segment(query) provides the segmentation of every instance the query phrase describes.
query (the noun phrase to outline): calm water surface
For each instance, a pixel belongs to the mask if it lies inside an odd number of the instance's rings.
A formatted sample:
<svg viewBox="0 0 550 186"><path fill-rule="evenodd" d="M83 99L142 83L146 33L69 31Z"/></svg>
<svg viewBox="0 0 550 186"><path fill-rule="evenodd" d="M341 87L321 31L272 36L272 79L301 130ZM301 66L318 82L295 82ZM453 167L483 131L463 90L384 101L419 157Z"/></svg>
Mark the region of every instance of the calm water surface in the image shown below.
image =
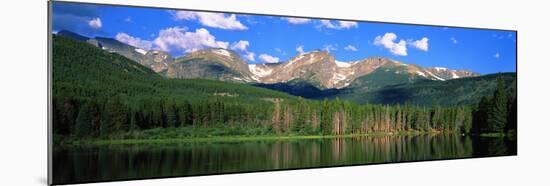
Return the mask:
<svg viewBox="0 0 550 186"><path fill-rule="evenodd" d="M322 139L278 140L231 142L214 142L138 145L110 145L85 147L55 148L53 158L54 183L74 183L147 178L182 176L254 171L303 168L381 163L459 158L516 155L516 139L463 136L459 135L439 134L441 135L363 137Z"/></svg>

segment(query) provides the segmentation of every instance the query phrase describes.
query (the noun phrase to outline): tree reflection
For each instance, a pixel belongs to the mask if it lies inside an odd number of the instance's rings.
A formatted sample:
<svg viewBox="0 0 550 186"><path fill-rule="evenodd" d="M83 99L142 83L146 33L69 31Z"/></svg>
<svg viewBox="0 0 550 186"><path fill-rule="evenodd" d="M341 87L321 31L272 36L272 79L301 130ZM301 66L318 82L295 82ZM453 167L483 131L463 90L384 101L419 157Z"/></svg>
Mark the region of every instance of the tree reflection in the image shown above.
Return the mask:
<svg viewBox="0 0 550 186"><path fill-rule="evenodd" d="M366 164L444 159L509 155L517 154L515 139L501 138L474 137L449 134L437 134L439 135L403 136L367 136L348 138L315 139L307 140L283 140L234 142L162 144L140 145L125 145L60 148L54 150L54 183L69 183L163 177L181 176L254 171L319 167Z"/></svg>

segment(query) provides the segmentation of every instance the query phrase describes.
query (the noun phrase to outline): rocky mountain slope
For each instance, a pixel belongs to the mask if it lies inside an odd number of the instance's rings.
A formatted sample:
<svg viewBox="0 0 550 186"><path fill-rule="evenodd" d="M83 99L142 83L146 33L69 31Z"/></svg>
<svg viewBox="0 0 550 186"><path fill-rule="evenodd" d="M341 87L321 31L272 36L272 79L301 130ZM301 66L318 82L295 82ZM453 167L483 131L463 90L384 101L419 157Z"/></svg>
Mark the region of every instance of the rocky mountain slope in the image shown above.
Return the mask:
<svg viewBox="0 0 550 186"><path fill-rule="evenodd" d="M411 83L416 81L425 79L438 81L479 76L476 72L465 70L454 70L441 67L426 68L381 57L371 57L355 61L344 62L336 60L334 56L327 52L318 50L307 53L299 54L287 61L278 63L250 64L243 60L238 53L228 49L214 48L198 50L175 59L167 53L159 50L146 50L129 45L110 38L99 37L93 38L88 38L69 31L59 31L57 35L87 42L104 50L124 56L170 78L197 79L209 79L235 82L259 84L277 84L286 83L291 81L309 84L322 90L334 89L355 88L370 90L393 84Z"/></svg>
<svg viewBox="0 0 550 186"><path fill-rule="evenodd" d="M311 99L333 99L338 98L360 103L397 104L408 103L422 105L460 105L477 103L482 96L490 95L494 91L497 80L502 77L505 81L507 89L514 89L516 78L515 73L494 74L481 76L476 73L466 70L454 70L440 67L426 68L382 57L372 57L360 60L345 62L336 60L331 54L323 51L316 51L300 54L289 60L280 63L250 64L243 60L238 53L231 50L216 48L198 50L174 59L168 53L156 50L145 50L128 45L113 39L100 37L88 38L68 31L60 31L55 35L70 39L76 44L93 48L99 48L111 56L115 56L113 63L116 67L121 59L136 62L131 68L118 73L129 73L136 69L140 72L153 73L158 78L165 77L183 79L198 79L189 82L200 82L204 83L225 81L238 83L225 83L224 86L247 86L251 85L276 90L271 92L283 94L285 93ZM208 79L219 81L199 80ZM101 72L102 76L107 72ZM90 57L85 55L81 57Z"/></svg>
<svg viewBox="0 0 550 186"><path fill-rule="evenodd" d="M402 74L408 76L410 80L419 79L426 79L443 81L453 79L468 77L479 76L479 74L465 70L452 70L440 67L430 68L425 68L412 64L407 64L387 58L377 57L372 57L356 61L347 62L337 61L333 56L326 52L322 51L315 51L309 53L301 54L286 62L275 64L253 64L249 65L250 70L254 75L254 79L261 83L268 84L286 82L297 79L304 80L318 86L320 89L340 89L350 86L357 79L374 72L378 69L384 69L387 71L391 71L396 74Z"/></svg>
<svg viewBox="0 0 550 186"><path fill-rule="evenodd" d="M192 52L182 57L178 58L168 66L166 76L172 78L193 79L198 78L219 80L224 81L241 82L245 83L250 82L255 82L246 62L240 58L238 54L232 51L219 48L213 48L211 49L205 49Z"/></svg>
<svg viewBox="0 0 550 186"><path fill-rule="evenodd" d="M149 68L158 73L162 72L167 70L169 64L173 63L173 59L170 54L159 50L149 50L149 51L126 44L119 41L115 39L110 38L102 37L89 38L70 31L63 30L56 33L60 36L86 42L102 49L108 51L112 53L116 53L134 61Z"/></svg>

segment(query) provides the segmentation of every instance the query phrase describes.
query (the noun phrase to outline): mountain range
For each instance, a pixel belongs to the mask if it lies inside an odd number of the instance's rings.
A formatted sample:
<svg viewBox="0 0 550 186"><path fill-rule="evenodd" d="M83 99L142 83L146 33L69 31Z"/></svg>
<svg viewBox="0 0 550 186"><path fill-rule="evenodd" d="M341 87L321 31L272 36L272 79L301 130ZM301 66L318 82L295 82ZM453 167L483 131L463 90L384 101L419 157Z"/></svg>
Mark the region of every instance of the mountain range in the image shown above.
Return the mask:
<svg viewBox="0 0 550 186"><path fill-rule="evenodd" d="M63 30L56 33L56 35L70 38L85 42L86 42L104 50L121 55L125 57L141 64L151 69L156 72L163 72L167 70L169 64L173 63L173 58L169 53L158 50L149 50L149 51L126 44L119 41L115 39L110 38L102 37L89 38L70 31Z"/></svg>
<svg viewBox="0 0 550 186"><path fill-rule="evenodd" d="M70 38L88 43L109 52L119 54L140 64L168 78L189 79L207 79L250 84L255 86L272 89L307 98L332 98L339 97L361 102L394 103L388 99L379 97L389 96L392 88L405 87L414 92L425 91L412 88L417 84L421 85L432 84L444 85L449 84L459 84L466 79L480 77L479 73L467 70L457 70L440 67L423 67L413 64L409 64L383 57L371 57L355 61L342 62L338 60L328 52L318 50L299 54L287 61L277 63L249 64L236 52L228 49L212 48L197 50L180 57L173 58L169 53L158 50L146 50L129 45L111 38L100 37L90 38L68 31L58 31L56 35ZM459 101L445 101L440 104L467 103L473 103L474 101L463 100ZM398 96L397 100L408 101L405 97ZM480 87L488 90L494 87ZM516 79L514 72L513 76L512 80ZM408 92L412 95L421 95ZM383 95L381 91L387 91Z"/></svg>

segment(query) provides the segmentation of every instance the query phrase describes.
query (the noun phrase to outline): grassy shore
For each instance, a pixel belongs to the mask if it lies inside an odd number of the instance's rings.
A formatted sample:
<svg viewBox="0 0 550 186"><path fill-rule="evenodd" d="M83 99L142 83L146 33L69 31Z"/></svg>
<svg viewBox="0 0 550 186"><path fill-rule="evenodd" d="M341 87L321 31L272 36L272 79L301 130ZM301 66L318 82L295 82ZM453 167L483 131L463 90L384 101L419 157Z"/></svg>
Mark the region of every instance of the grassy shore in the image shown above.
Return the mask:
<svg viewBox="0 0 550 186"><path fill-rule="evenodd" d="M486 137L494 137L498 138L511 137L515 136L517 134L513 131L509 132L503 133L485 133L477 134L477 136Z"/></svg>
<svg viewBox="0 0 550 186"><path fill-rule="evenodd" d="M368 136L366 135L343 135L339 136L333 135L320 135L298 136L286 135L288 136L278 136L272 135L270 136L223 136L201 137L179 138L153 139L90 139L80 140L64 141L64 145L117 145L140 144L158 144L181 143L191 143L214 142L232 142L251 141L274 140L287 140L310 139L337 138L340 137L351 137Z"/></svg>
<svg viewBox="0 0 550 186"><path fill-rule="evenodd" d="M186 127L182 128L166 128L150 129L117 134L112 135L107 138L87 138L67 137L57 136L56 144L67 146L94 145L119 145L142 144L158 144L181 143L225 142L255 141L268 140L291 140L314 139L341 138L387 136L404 136L427 135L434 135L442 133L452 133L462 135L467 135L459 133L447 131L448 132L436 131L418 131L414 130L394 132L372 132L364 134L329 135L317 133L285 133L277 134L271 131L260 128L217 128ZM472 134L473 136L492 137L503 137L511 135L507 133L484 133L482 134Z"/></svg>
<svg viewBox="0 0 550 186"><path fill-rule="evenodd" d="M365 134L326 135L318 134L310 134L290 133L276 134L272 133L262 134L243 134L241 133L233 135L229 134L217 135L205 134L204 131L198 131L193 135L173 135L174 131L180 129L160 129L150 129L153 131L148 130L142 131L136 131L132 133L128 133L111 136L111 138L86 138L64 137L58 137L57 143L61 145L73 146L74 145L118 145L141 144L157 144L180 143L191 143L214 142L229 142L250 141L273 140L290 140L313 139L341 138L385 136L409 136L433 134L437 134L442 133L437 131L416 131L384 132L373 132Z"/></svg>

